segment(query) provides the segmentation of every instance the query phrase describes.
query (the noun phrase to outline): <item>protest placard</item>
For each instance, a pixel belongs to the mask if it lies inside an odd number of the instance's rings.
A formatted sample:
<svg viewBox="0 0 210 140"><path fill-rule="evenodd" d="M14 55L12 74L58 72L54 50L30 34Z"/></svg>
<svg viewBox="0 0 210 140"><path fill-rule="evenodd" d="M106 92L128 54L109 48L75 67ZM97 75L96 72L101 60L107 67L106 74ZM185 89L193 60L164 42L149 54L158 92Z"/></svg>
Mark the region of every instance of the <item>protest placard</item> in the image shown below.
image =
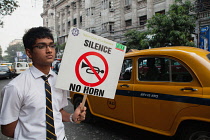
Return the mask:
<svg viewBox="0 0 210 140"><path fill-rule="evenodd" d="M115 95L117 85L119 78L120 73L122 64L126 49L126 46L120 44L102 37L96 35L74 27L69 30L70 31L63 55L61 64L56 83L56 87L62 89L96 96L113 99Z"/></svg>

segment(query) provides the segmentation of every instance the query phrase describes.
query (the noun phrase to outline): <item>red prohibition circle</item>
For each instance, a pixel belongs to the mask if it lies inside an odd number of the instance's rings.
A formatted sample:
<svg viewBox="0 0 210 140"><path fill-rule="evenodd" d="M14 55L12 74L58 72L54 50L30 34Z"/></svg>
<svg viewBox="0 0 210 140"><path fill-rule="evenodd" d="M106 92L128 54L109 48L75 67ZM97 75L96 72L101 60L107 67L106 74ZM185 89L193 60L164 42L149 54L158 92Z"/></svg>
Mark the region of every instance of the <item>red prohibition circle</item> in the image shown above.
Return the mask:
<svg viewBox="0 0 210 140"><path fill-rule="evenodd" d="M87 52L80 56L76 63L75 68L75 72L77 77L80 82L86 86L93 87L97 86L104 82L104 81L106 78L108 74L108 64L106 60L103 55L99 54L101 53L93 52ZM83 61L81 60L85 60L85 61L87 64L91 69L95 75L99 80L99 81L94 83L90 83L84 80L81 76L79 71L80 65L80 63ZM99 57L104 63L105 67L105 71L103 77L101 78L95 70L89 61L88 62L87 56L91 56L92 55Z"/></svg>

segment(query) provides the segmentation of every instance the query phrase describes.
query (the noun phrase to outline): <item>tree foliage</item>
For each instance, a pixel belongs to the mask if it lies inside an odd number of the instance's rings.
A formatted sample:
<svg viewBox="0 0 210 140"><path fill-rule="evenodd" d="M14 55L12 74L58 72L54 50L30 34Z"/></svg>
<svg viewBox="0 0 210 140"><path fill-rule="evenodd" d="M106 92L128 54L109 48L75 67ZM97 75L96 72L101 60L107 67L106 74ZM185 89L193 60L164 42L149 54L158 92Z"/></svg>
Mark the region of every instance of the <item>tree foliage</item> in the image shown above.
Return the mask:
<svg viewBox="0 0 210 140"><path fill-rule="evenodd" d="M55 43L56 45L56 57L58 58L62 58L63 54L63 52L65 48L66 43L61 44L57 43Z"/></svg>
<svg viewBox="0 0 210 140"><path fill-rule="evenodd" d="M147 29L144 33L137 31L136 30L135 34L131 33L125 33L127 44L125 45L129 46L133 40L134 44L138 44L139 48L137 49L142 49L150 47L155 47L176 46L195 46L193 42L189 41L192 39L192 35L194 31L196 18L195 15L191 14L190 12L192 9L193 4L189 1L182 2L182 0L176 0L174 4L170 6L170 7L169 11L165 14L158 14L154 15L151 19L147 20ZM138 37L138 40L137 40L133 38ZM134 32L134 31L130 31L130 32ZM135 35L134 37L131 35ZM127 35L129 34L130 36Z"/></svg>
<svg viewBox="0 0 210 140"><path fill-rule="evenodd" d="M25 54L25 51L23 43L18 43L14 45L10 45L5 52L8 54L5 56L4 55L4 60L11 62L14 62L15 58L16 56L17 58L17 52L23 52L21 53Z"/></svg>
<svg viewBox="0 0 210 140"><path fill-rule="evenodd" d="M140 32L136 30L130 30L124 34L127 39L126 40L127 51L129 51L131 49L141 49L140 44L139 44L141 40L142 39L146 38L146 36L145 32Z"/></svg>
<svg viewBox="0 0 210 140"><path fill-rule="evenodd" d="M60 50L64 50L65 48L66 43L61 44L55 43L56 45L56 52L59 52Z"/></svg>
<svg viewBox="0 0 210 140"><path fill-rule="evenodd" d="M4 16L9 15L11 15L14 10L18 7L18 2L15 0L1 0L0 3L0 25L2 26L3 25L3 21L1 20Z"/></svg>

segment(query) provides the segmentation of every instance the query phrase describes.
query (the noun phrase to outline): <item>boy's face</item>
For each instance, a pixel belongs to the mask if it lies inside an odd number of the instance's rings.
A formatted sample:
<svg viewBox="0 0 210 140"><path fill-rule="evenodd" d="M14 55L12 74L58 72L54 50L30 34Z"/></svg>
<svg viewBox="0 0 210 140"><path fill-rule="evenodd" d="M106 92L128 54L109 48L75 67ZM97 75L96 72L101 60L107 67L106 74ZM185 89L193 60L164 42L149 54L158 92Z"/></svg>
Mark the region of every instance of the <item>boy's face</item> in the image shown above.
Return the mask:
<svg viewBox="0 0 210 140"><path fill-rule="evenodd" d="M37 39L35 45L34 45L32 50L26 49L26 54L27 52L28 57L32 59L33 63L34 66L39 67L51 66L51 64L54 60L55 56L55 49L53 45L54 45L53 39L52 41L50 38L43 38L41 39Z"/></svg>

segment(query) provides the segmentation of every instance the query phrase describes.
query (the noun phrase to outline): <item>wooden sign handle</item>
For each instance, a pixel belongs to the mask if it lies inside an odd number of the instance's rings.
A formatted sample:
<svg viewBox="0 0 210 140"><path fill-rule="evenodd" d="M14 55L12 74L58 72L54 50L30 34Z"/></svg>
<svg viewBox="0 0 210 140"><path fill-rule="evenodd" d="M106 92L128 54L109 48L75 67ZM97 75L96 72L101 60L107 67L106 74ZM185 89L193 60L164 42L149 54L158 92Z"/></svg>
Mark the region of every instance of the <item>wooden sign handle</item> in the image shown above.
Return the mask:
<svg viewBox="0 0 210 140"><path fill-rule="evenodd" d="M82 104L81 108L83 108L85 104L87 96L87 94L84 94L82 102Z"/></svg>

